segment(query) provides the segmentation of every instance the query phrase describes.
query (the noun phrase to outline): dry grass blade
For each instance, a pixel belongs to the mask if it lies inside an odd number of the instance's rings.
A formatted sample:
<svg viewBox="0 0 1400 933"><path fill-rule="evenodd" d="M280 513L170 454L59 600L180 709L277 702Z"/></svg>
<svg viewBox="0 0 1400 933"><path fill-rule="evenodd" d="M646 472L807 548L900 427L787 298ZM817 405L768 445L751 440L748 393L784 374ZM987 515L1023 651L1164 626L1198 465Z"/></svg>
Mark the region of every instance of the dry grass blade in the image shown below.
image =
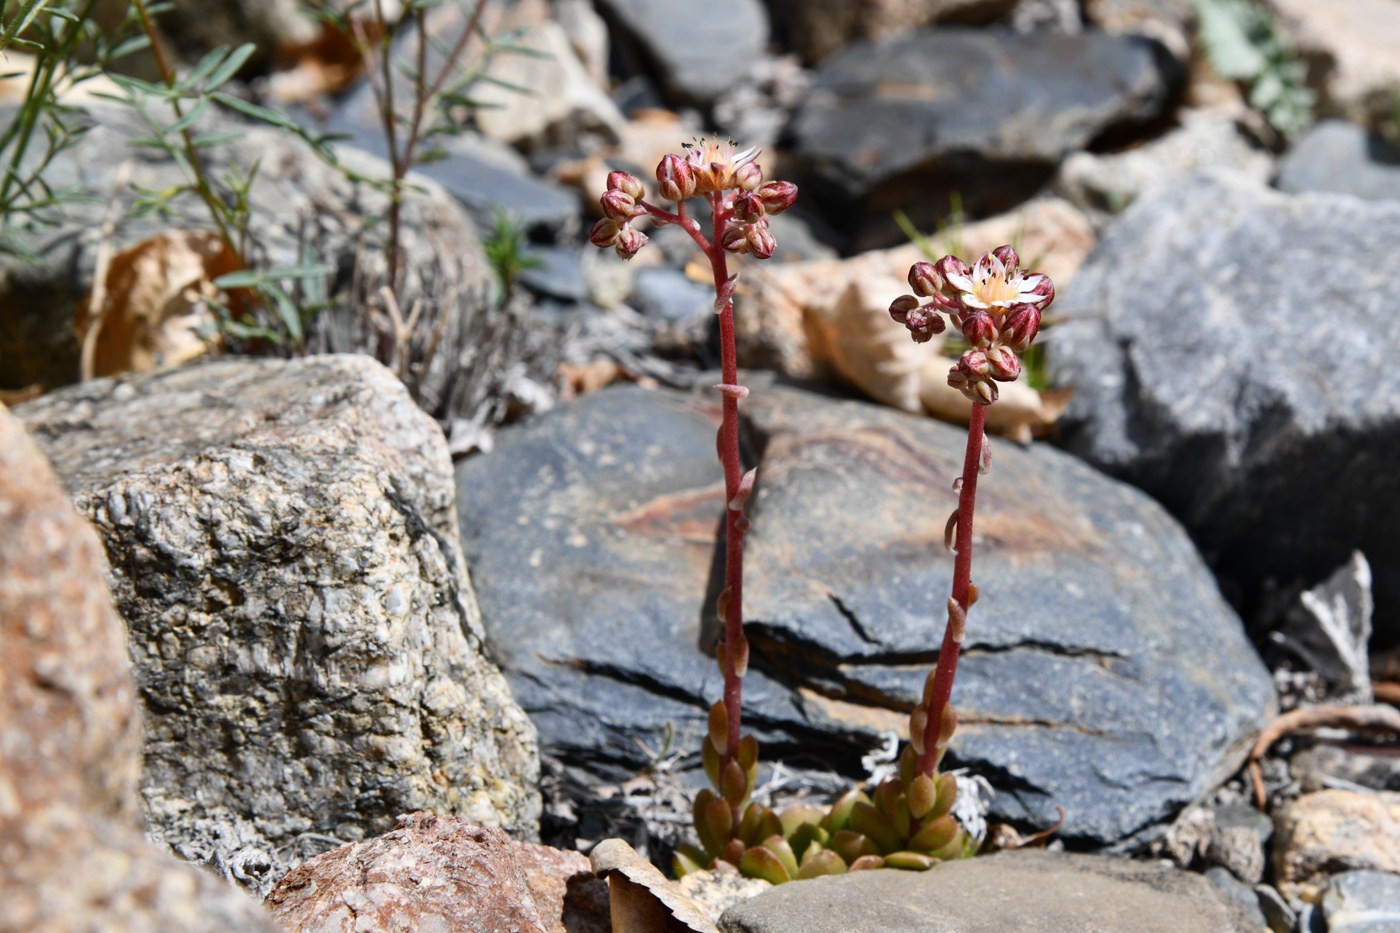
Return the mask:
<svg viewBox="0 0 1400 933"><path fill-rule="evenodd" d="M1388 706L1374 705L1358 706L1324 706L1295 710L1277 717L1261 733L1249 757L1249 768L1256 794L1256 801L1260 810L1264 810L1267 802L1259 760L1273 743L1295 731L1323 726L1347 727L1352 729L1389 731L1400 735L1400 710Z"/></svg>

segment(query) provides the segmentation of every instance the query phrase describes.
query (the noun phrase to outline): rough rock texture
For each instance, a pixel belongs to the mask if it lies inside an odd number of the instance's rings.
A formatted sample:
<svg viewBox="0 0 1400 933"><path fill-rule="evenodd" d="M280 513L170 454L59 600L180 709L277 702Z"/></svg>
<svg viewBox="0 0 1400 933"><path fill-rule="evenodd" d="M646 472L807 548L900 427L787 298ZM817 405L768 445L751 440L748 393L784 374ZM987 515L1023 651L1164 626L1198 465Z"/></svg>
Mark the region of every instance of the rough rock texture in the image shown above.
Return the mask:
<svg viewBox="0 0 1400 933"><path fill-rule="evenodd" d="M701 646L701 618L711 618L720 580L712 570L723 507L722 471L713 446L720 419L718 400L672 392L618 386L587 395L520 426L500 432L493 452L459 462L456 469L462 541L488 630L514 694L539 729L543 752L621 780L647 760L642 745L659 751L669 722L680 748L694 747L721 687L714 660ZM806 728L799 702L761 672L751 670L745 686L746 714L761 741L831 746L819 728Z"/></svg>
<svg viewBox="0 0 1400 933"><path fill-rule="evenodd" d="M690 873L678 881L681 891L701 908L712 923L718 923L719 917L730 907L756 896L772 887L772 883L762 879L745 877L732 871L704 870Z"/></svg>
<svg viewBox="0 0 1400 933"><path fill-rule="evenodd" d="M1351 871L1334 876L1323 899L1323 904L1329 933L1394 933L1400 929L1400 874L1371 871Z"/></svg>
<svg viewBox="0 0 1400 933"><path fill-rule="evenodd" d="M62 931L272 933L273 926L251 900L209 875L159 852L141 838L138 797L140 721L121 625L101 580L104 565L100 542L90 526L77 515L49 465L7 408L0 404L0 905L0 932Z"/></svg>
<svg viewBox="0 0 1400 933"><path fill-rule="evenodd" d="M1158 138L1122 152L1103 154L1077 152L1064 159L1051 185L1055 192L1084 211L1100 228L1140 196L1161 188L1200 169L1214 167L1234 169L1262 183L1271 180L1275 162L1269 153L1256 145L1233 118L1220 112L1184 112L1181 126Z"/></svg>
<svg viewBox="0 0 1400 933"><path fill-rule="evenodd" d="M1158 65L1151 43L1140 38L1088 32L1077 35L1021 35L1007 31L946 27L885 40L853 42L822 63L815 86L793 121L796 155L803 167L804 196L824 205L851 233L858 249L904 241L888 214L902 208L916 224L928 229L947 215L950 193L957 190L966 209L979 214L1008 209L1045 181L1058 161L1110 128L1144 122L1160 113L1172 86ZM1068 59L1076 63L1074 70L1062 67Z"/></svg>
<svg viewBox="0 0 1400 933"><path fill-rule="evenodd" d="M1327 889L1329 873L1359 869L1400 873L1400 793L1325 790L1302 796L1275 815L1276 832L1273 839L1272 856L1276 886L1286 896L1302 896L1313 903Z"/></svg>
<svg viewBox="0 0 1400 933"><path fill-rule="evenodd" d="M237 359L70 387L22 407L18 413L54 463L79 508L97 527L109 554L116 604L124 619L146 725L141 794L152 833L192 860L206 862L260 891L325 840L355 840L387 829L396 813L428 807L533 835L539 814L534 733L497 670L483 655L479 614L453 533L456 525L446 442L389 372L366 357L326 356L289 362Z"/></svg>
<svg viewBox="0 0 1400 933"><path fill-rule="evenodd" d="M1361 747L1354 746L1343 748L1335 745L1322 743L1304 749L1294 754L1289 760L1289 773L1293 779L1299 781L1305 793L1322 790L1330 779L1337 779L1377 790L1400 792L1400 758L1385 754L1385 748L1375 748L1376 754L1369 754Z"/></svg>
<svg viewBox="0 0 1400 933"><path fill-rule="evenodd" d="M710 0L701 11L685 0L598 0L599 10L619 28L613 34L620 39L629 39L637 48L631 53L654 67L669 93L683 102L709 103L736 83L749 63L763 55L769 40L768 19L761 0Z"/></svg>
<svg viewBox="0 0 1400 933"><path fill-rule="evenodd" d="M121 193L123 207L131 206L136 188L158 191L187 183L181 168L157 149L132 147L133 140L149 136L149 130L130 107L89 105L96 122L80 142L55 157L44 175L52 189L77 188L97 199L66 205L57 225L24 232L18 225L11 230L40 256L37 265L7 254L0 260L0 388L18 388L39 382L51 388L78 380L79 341L73 330L73 311L91 284L99 241L121 163L129 157L134 163L128 186ZM262 160L250 193L252 256L264 268L299 266L310 257L347 270L354 266L360 229L353 216L381 217L387 209L387 199L364 184L352 184L288 132L209 113L195 128L201 133L242 132L242 138L200 151L213 178L223 179L233 164L245 172ZM447 267L464 294L484 290L490 272L470 218L427 178L418 180L423 192L409 191L404 208L405 288L415 288L429 269ZM134 217L119 209L111 243L117 251L172 228L210 228L209 212L194 195L183 195L169 204L173 216ZM341 158L348 167L370 177L389 178L387 163L347 148ZM363 277L370 282L382 267L381 233L367 234L361 256ZM428 384L437 382L448 363L440 360ZM329 326L350 326L338 320Z"/></svg>
<svg viewBox="0 0 1400 933"><path fill-rule="evenodd" d="M1217 570L1252 592L1266 577L1315 584L1360 548L1372 564L1376 600L1375 643L1384 646L1400 640L1400 478L1390 465L1400 456L1400 318L1392 312L1400 271L1390 259L1390 243L1400 232L1400 205L1333 195L1282 195L1233 174L1207 172L1141 199L1123 214L1055 306L1065 321L1046 344L1054 378L1077 389L1061 424L1064 445L1101 469L1144 488L1184 522Z"/></svg>
<svg viewBox="0 0 1400 933"><path fill-rule="evenodd" d="M1202 876L1164 866L1103 857L1028 850L942 864L922 873L893 870L866 871L835 877L787 883L730 909L718 924L723 933L847 933L852 930L910 933L999 933L1016 930L1071 930L1081 933L1255 933L1259 928L1238 905L1217 893L1214 885Z"/></svg>
<svg viewBox="0 0 1400 933"><path fill-rule="evenodd" d="M1291 193L1312 192L1331 192L1355 195L1364 199L1400 199L1400 151L1380 137L1353 123L1341 120L1323 120L1308 130L1297 139L1279 162L1276 187Z"/></svg>
<svg viewBox="0 0 1400 933"><path fill-rule="evenodd" d="M564 891L578 881L601 885L593 876L588 860L579 854L514 842L499 830L476 826L461 818L428 815L420 812L399 817L390 833L362 842L349 844L318 856L289 873L265 901L277 921L290 933L338 933L350 930L414 933L600 933L609 929L605 905L602 917L571 912Z"/></svg>
<svg viewBox="0 0 1400 933"><path fill-rule="evenodd" d="M1018 0L854 0L768 0L774 15L775 27L810 65L857 38L879 38L905 33L938 21L973 23L989 22L1005 14L1017 5Z"/></svg>
<svg viewBox="0 0 1400 933"><path fill-rule="evenodd" d="M973 575L983 594L970 616L953 697L960 723L950 756L986 774L998 791L992 818L1052 825L1057 803L1068 811L1061 835L1111 843L1163 818L1228 774L1273 706L1266 672L1183 531L1155 503L1042 444L1025 448L993 440L993 469L979 488ZM765 447L751 514L755 529L746 551L747 627L755 652L812 702L852 728L863 722L900 730L918 699L941 632L953 558L941 547L946 519L957 505L951 481L961 472L966 434L961 430L858 403L834 403L775 386L751 397L747 414Z"/></svg>
<svg viewBox="0 0 1400 933"><path fill-rule="evenodd" d="M1385 0L1269 0L1286 34L1309 65L1309 83L1320 91L1322 111L1376 127L1393 119L1394 95L1400 88L1400 61L1393 52L1400 43L1400 4Z"/></svg>
<svg viewBox="0 0 1400 933"><path fill-rule="evenodd" d="M1269 678L1182 531L1154 502L1051 449L994 443L996 463L978 512L983 539L975 573L983 594L972 620L954 699L963 718L952 755L986 774L998 791L992 818L1051 825L1059 803L1069 811L1063 834L1109 844L1164 818L1234 769L1273 704ZM721 474L713 452L717 413L712 401L668 392L612 388L573 402L503 435L495 452L457 466L463 535L487 625L520 702L535 718L549 753L602 773L646 762L639 744L659 750L669 720L680 749L693 749L721 683L707 648L714 636ZM848 769L889 730L902 731L934 654L953 559L940 546L966 436L958 429L862 403L844 403L776 386L758 386L744 405L758 437L766 438L749 536L746 617L756 656L745 683L745 724L764 744L765 761L789 758Z"/></svg>

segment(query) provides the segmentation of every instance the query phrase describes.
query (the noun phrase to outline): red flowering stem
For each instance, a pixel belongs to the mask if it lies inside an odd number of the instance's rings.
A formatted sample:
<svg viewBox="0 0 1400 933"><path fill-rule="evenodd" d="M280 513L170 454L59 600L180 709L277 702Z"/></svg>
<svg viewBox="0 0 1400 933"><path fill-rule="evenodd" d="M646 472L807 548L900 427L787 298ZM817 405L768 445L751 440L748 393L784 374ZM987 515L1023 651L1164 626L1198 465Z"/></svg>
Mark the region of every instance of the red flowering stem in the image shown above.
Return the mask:
<svg viewBox="0 0 1400 933"><path fill-rule="evenodd" d="M972 547L973 521L977 481L982 460L986 406L975 402L972 407L959 502L955 547L956 552L952 595L965 614L968 609ZM938 658L924 739L924 751L919 760L920 773L931 773L936 770L939 754L937 747L944 709L949 702L962 640L962 629L949 619Z"/></svg>

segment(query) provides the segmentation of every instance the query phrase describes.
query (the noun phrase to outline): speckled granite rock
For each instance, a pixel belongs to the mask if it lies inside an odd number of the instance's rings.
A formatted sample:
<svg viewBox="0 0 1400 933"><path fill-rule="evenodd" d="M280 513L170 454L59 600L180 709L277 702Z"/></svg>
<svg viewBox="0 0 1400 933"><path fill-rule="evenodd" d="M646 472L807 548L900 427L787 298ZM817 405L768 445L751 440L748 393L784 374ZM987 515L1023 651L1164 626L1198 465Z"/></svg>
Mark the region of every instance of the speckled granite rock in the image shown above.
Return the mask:
<svg viewBox="0 0 1400 933"><path fill-rule="evenodd" d="M103 560L100 542L90 526L79 517L48 464L11 413L0 404L0 930L4 933L62 933L87 930L121 933L273 933L275 927L251 899L208 874L162 853L142 839L138 796L140 721L120 623L101 578Z"/></svg>
<svg viewBox="0 0 1400 933"><path fill-rule="evenodd" d="M441 433L387 370L365 357L331 356L288 361L237 359L76 386L43 397L18 412L104 540L145 716L145 758L140 790L152 833L180 852L264 892L277 877L331 837L349 841L387 830L396 814L426 807L533 836L539 812L534 732L497 670L481 653L483 631L458 545L449 460Z"/></svg>
<svg viewBox="0 0 1400 933"><path fill-rule="evenodd" d="M1257 923L1202 876L1166 866L1088 855L1025 850L942 864L922 873L884 869L785 884L729 909L718 924L723 933L845 933L856 930L890 933L999 933L1035 930L1099 933L1258 933Z"/></svg>

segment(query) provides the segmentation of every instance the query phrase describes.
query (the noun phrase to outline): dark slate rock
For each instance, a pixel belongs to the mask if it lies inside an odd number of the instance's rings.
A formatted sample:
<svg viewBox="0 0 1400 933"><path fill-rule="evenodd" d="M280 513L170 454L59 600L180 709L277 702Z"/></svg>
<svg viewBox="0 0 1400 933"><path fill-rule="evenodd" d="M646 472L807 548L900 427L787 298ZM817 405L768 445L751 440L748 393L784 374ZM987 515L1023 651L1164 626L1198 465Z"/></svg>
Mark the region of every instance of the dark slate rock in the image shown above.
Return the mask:
<svg viewBox="0 0 1400 933"><path fill-rule="evenodd" d="M1350 194L1366 199L1400 199L1400 151L1380 137L1370 133L1362 126L1342 120L1331 119L1320 122L1301 136L1280 162L1276 184L1281 190L1293 193L1308 192L1328 192Z"/></svg>
<svg viewBox="0 0 1400 933"><path fill-rule="evenodd" d="M816 84L794 119L792 131L811 195L825 201L831 211L873 224L899 206L918 223L945 217L950 193L956 189L969 211L988 212L1009 208L1044 182L1055 163L1111 128L1146 122L1161 112L1174 83L1159 67L1153 43L1142 38L1089 31L1077 35L1021 34L1003 30L944 27L886 39L854 41L822 63ZM866 240L897 239L898 228L886 219Z"/></svg>
<svg viewBox="0 0 1400 933"><path fill-rule="evenodd" d="M922 873L883 869L784 884L728 909L717 924L723 933L845 933L855 930L889 933L996 933L1037 930L1094 933L1257 933L1259 926L1240 906L1220 895L1206 877L1166 866L1097 856L1025 850L942 864Z"/></svg>
<svg viewBox="0 0 1400 933"><path fill-rule="evenodd" d="M463 544L489 633L515 697L536 724L545 753L607 773L617 767L628 773L648 760L639 743L661 750L668 724L674 725L678 749L697 750L709 704L719 698L722 684L714 659L700 648L703 623L721 586L712 569L723 510L722 472L714 450L720 417L718 401L675 392L619 387L587 395L522 426L500 432L494 452L461 462L456 469ZM810 723L801 700L756 670L745 681L746 722L765 745L831 747L840 724ZM846 736L843 751L858 754L870 745L868 736Z"/></svg>
<svg viewBox="0 0 1400 933"><path fill-rule="evenodd" d="M1061 835L1106 843L1122 840L1196 798L1235 768L1274 704L1268 674L1184 532L1161 508L1133 488L1111 481L1047 445L1022 447L994 440L994 467L979 489L974 577L983 593L971 616L953 697L961 723L950 754L957 764L985 774L997 790L992 818L1051 825L1060 804L1068 811ZM752 512L753 532L747 551L746 616L755 652L839 719L900 729L919 697L943 627L953 559L941 546L945 521L957 504L950 483L962 470L964 431L866 403L830 401L775 387L750 396L749 417L766 444Z"/></svg>
<svg viewBox="0 0 1400 933"><path fill-rule="evenodd" d="M565 301L577 302L589 299L589 291L580 260L579 247L540 246L529 249L527 255L540 263L537 267L526 269L519 274L520 282L535 293Z"/></svg>
<svg viewBox="0 0 1400 933"><path fill-rule="evenodd" d="M1334 875L1323 899L1323 908L1329 933L1400 933L1400 875L1377 871L1351 871Z"/></svg>
<svg viewBox="0 0 1400 933"><path fill-rule="evenodd" d="M1400 640L1400 435L1400 317L1394 312L1400 277L1391 246L1400 234L1400 204L1324 194L1284 195L1226 173L1197 175L1136 202L1107 233L1056 308L1067 320L1047 346L1056 379L1077 389L1061 425L1065 446L1093 464L1148 491L1184 522L1218 571L1234 580L1247 598L1268 578L1315 584L1360 548L1374 572L1375 647Z"/></svg>
<svg viewBox="0 0 1400 933"><path fill-rule="evenodd" d="M667 91L681 102L708 104L741 79L750 64L765 53L769 36L768 17L761 0L708 0L702 10L684 0L598 0L600 11L621 29L622 37L637 45L642 56L657 69Z"/></svg>
<svg viewBox="0 0 1400 933"><path fill-rule="evenodd" d="M1267 922L1257 896L1252 888L1238 879L1226 867L1214 866L1204 872L1205 877L1216 886L1219 893L1239 907L1240 911L1249 917L1254 925L1250 929L1261 930L1267 927Z"/></svg>
<svg viewBox="0 0 1400 933"><path fill-rule="evenodd" d="M672 268L648 268L638 273L631 300L643 313L665 321L685 323L707 314L713 315L715 294L713 285L692 281L683 270Z"/></svg>
<svg viewBox="0 0 1400 933"><path fill-rule="evenodd" d="M1272 706L1270 679L1184 534L1153 502L1052 449L996 443L997 466L986 481L976 577L985 594L974 613L954 699L966 720L954 745L956 762L984 772L998 790L992 818L1050 825L1066 807L1065 836L1113 843L1170 814L1234 769ZM501 436L494 453L458 464L458 487L463 539L486 624L518 701L535 718L545 752L590 766L634 767L646 761L634 739L658 749L668 719L675 723L677 748L695 750L706 701L717 699L721 684L714 662L699 646L712 633L722 476L713 451L718 412L713 401L671 392L613 389L582 398ZM746 402L753 427L766 441L750 537L746 602L755 659L745 684L746 717L772 761L797 755L848 773L887 730L902 730L935 653L952 564L940 545L965 438L959 430L864 403L838 402L790 389L767 386Z"/></svg>

